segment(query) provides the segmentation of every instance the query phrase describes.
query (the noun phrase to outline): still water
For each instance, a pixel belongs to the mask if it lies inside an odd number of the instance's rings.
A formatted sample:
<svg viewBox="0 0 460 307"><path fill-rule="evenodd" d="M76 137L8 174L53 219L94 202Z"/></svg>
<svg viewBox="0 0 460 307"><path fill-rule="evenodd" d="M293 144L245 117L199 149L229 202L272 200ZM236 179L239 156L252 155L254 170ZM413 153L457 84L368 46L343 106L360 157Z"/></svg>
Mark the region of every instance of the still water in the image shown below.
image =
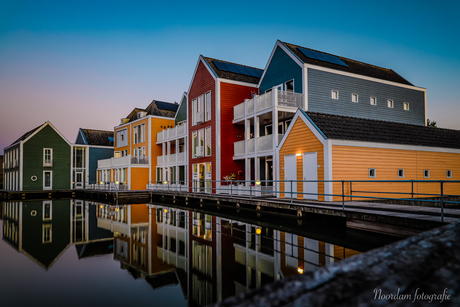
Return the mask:
<svg viewBox="0 0 460 307"><path fill-rule="evenodd" d="M24 306L31 305L64 306L101 305L122 306L147 303L153 306L204 306L283 278L335 262L371 248L351 243L361 251L320 240L321 234L313 238L283 231L279 226L275 229L234 219L156 204L113 205L73 199L14 202L3 202L0 215L3 240L0 241L0 301L2 306Z"/></svg>

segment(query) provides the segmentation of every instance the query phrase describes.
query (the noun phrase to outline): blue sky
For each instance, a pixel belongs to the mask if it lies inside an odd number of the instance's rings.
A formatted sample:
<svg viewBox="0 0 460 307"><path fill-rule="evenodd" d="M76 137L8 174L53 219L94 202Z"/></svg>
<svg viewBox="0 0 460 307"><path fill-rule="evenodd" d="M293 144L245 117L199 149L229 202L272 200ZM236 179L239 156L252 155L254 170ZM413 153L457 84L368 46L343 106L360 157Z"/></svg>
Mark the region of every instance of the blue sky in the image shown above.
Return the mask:
<svg viewBox="0 0 460 307"><path fill-rule="evenodd" d="M110 130L135 107L146 107L153 99L176 102L188 88L199 54L264 69L276 39L392 69L417 86L427 88L427 118L437 121L439 127L460 129L460 98L457 92L460 85L460 1L454 1L317 1L233 1L222 4L216 1L47 1L0 1L0 152L25 132L49 120L73 143L79 127Z"/></svg>

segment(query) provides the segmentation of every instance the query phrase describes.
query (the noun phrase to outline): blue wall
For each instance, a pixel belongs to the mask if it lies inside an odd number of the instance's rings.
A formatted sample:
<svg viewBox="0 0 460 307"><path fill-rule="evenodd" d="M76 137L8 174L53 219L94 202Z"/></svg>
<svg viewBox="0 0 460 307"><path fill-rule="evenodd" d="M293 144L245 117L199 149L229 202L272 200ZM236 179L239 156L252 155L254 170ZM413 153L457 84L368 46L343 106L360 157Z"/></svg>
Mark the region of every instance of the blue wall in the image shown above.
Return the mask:
<svg viewBox="0 0 460 307"><path fill-rule="evenodd" d="M110 158L114 156L114 149L112 148L105 148L89 147L89 183L96 183L97 178L96 174L97 168L97 161Z"/></svg>
<svg viewBox="0 0 460 307"><path fill-rule="evenodd" d="M266 70L265 74L259 88L259 95L263 94L266 90L271 88L276 85L283 84L287 81L294 79L294 91L298 93L303 93L302 82L302 68L287 54L279 47L276 47L275 52L269 65Z"/></svg>
<svg viewBox="0 0 460 307"><path fill-rule="evenodd" d="M425 125L425 92L420 90L411 89L348 76L345 76L308 68L308 111L325 113L387 121L421 125ZM331 99L331 90L339 90L339 100ZM370 105L370 96L377 98L377 105ZM388 108L387 103L388 98L394 101L394 108ZM352 101L351 94L358 94L358 103ZM409 102L409 111L405 111L403 107L404 102Z"/></svg>

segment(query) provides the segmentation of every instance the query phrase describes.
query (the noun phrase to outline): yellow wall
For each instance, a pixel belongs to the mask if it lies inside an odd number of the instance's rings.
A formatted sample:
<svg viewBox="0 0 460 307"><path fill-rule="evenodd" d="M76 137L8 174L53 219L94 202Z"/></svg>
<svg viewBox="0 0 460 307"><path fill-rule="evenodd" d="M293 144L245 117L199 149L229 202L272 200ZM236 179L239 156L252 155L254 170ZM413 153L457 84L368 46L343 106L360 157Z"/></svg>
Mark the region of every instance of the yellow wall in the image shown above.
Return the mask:
<svg viewBox="0 0 460 307"><path fill-rule="evenodd" d="M386 149L333 145L332 150L333 180L460 180L460 154L431 152L409 150L391 149ZM352 187L353 191L367 191L398 192L400 193L411 192L411 183L353 183ZM437 183L414 183L414 193L440 193L440 185ZM444 189L444 193L459 194L460 190L460 184L453 184L446 183ZM356 193L356 195L369 196L398 197L410 197L410 195L392 194L384 194ZM341 194L342 190L341 183L334 183L334 194ZM376 168L376 178L369 178L368 173L370 168ZM398 169L404 169L404 178L398 178ZM430 179L424 178L424 169L430 170ZM446 170L452 170L452 178L448 179L446 176ZM349 184L345 183L345 193L349 194L350 190ZM335 197L334 200L341 200L341 197Z"/></svg>
<svg viewBox="0 0 460 307"><path fill-rule="evenodd" d="M131 167L131 190L145 190L147 185L149 181L149 169L146 167Z"/></svg>
<svg viewBox="0 0 460 307"><path fill-rule="evenodd" d="M296 121L281 149L280 148L279 161L280 179L284 180L285 176L284 169L284 156L298 153L317 152L317 163L319 166L317 176L318 180L324 180L324 154L323 145L309 129L299 116ZM297 157L297 180L303 180L303 155ZM318 193L324 193L324 183L320 182L318 184ZM303 192L303 182L297 182L297 192ZM284 183L280 182L280 190L284 192ZM299 199L303 199L303 195L298 193L297 198ZM317 200L324 200L324 196L319 195ZM282 193L280 197L284 197L284 193Z"/></svg>

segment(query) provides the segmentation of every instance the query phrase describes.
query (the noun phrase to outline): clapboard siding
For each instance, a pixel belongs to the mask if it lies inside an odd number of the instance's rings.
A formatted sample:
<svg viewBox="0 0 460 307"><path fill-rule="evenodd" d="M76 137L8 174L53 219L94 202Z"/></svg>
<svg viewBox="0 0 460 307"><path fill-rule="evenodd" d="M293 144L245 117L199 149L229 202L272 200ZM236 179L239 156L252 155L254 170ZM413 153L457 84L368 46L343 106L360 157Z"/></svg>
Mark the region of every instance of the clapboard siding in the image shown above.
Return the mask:
<svg viewBox="0 0 460 307"><path fill-rule="evenodd" d="M317 152L317 163L319 166L317 176L318 180L324 180L324 156L323 145L309 129L300 117L298 117L294 125L286 139L279 153L279 165L280 179L284 181L285 175L284 166L284 156L300 153ZM296 157L297 169L297 180L303 180L303 155ZM320 182L318 184L318 193L323 194L324 192L324 183ZM297 188L297 192L303 192L303 183L298 181ZM285 188L283 181L280 184L280 190L284 192ZM298 193L297 197L299 199L303 199L303 195ZM323 196L319 195L317 200L324 200ZM282 193L280 197L284 197L284 193Z"/></svg>
<svg viewBox="0 0 460 307"><path fill-rule="evenodd" d="M333 180L460 180L460 154L453 153L431 152L410 150L388 149L332 145L332 152ZM387 183L378 182L374 183L353 183L353 191L373 191L386 192L411 193L411 183ZM414 193L440 193L440 183L414 183ZM444 193L458 194L460 188L460 184L445 184ZM353 195L370 196L395 197L410 197L410 195L387 194L379 195L368 193L353 193ZM341 183L334 183L334 194L342 194L342 189ZM376 178L369 178L368 173L370 168L376 168ZM398 178L398 169L404 169L404 178ZM424 169L430 170L430 179L424 178ZM448 179L446 175L446 170L452 170L452 178ZM350 188L348 182L345 186L345 193L350 193ZM340 197L335 197L334 200L340 200Z"/></svg>
<svg viewBox="0 0 460 307"><path fill-rule="evenodd" d="M308 111L325 113L387 121L421 125L425 125L425 92L421 90L416 90L353 77L340 75L310 68L308 68ZM331 90L339 90L339 99L335 100L331 98ZM394 108L388 108L387 103L387 99L394 100ZM370 105L370 97L377 97L377 105ZM352 101L352 94L358 94L358 103ZM409 103L409 111L405 111L403 107L404 101Z"/></svg>
<svg viewBox="0 0 460 307"><path fill-rule="evenodd" d="M288 55L279 47L277 47L271 61L266 69L265 74L259 87L259 91L262 95L266 90L278 85L283 84L288 81L294 79L294 91L298 93L303 93L302 72L302 68Z"/></svg>

